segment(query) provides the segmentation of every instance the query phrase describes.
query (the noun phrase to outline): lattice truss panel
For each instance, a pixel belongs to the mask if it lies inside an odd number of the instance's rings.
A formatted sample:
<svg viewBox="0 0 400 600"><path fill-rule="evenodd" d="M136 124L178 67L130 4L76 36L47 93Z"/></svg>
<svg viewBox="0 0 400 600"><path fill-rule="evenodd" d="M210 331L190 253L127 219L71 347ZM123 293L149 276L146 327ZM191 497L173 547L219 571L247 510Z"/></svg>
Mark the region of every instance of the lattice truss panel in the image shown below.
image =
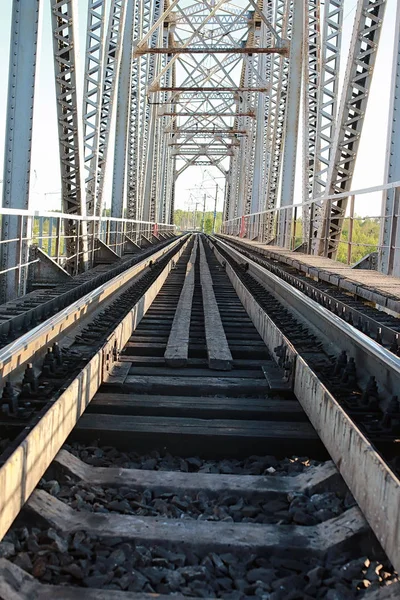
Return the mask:
<svg viewBox="0 0 400 600"><path fill-rule="evenodd" d="M289 206L294 202L294 181L301 88L303 113L302 138L303 204L317 197L317 203L303 205L303 239L308 242L308 250L335 258L347 204L346 196L327 202L324 197L350 191L387 0L357 0L352 34L340 103L338 96L344 0L184 0L87 0L88 9L84 79L80 83L77 44L77 0L50 0L52 20L63 212L73 215L101 215L105 204L105 175L113 153L112 215L162 223L172 221L176 178L191 166L217 167L226 178L224 216L226 220L270 209L258 231L264 241L272 241L280 227L272 212L278 205ZM3 205L9 207L12 197L19 197L22 208L28 201L31 128L34 95L28 101L23 81L29 90L34 86L39 2L30 0L23 14L16 1L13 6L13 50L9 70L17 85L11 85L6 126L6 164ZM80 242L76 225L66 224L69 256L86 262L85 233ZM16 237L16 220L2 223L2 236L7 239ZM0 260L4 269L14 261L9 250L3 250ZM287 246L291 223L285 223L285 241ZM242 219L241 234L246 236L246 219ZM27 43L17 43L23 35Z"/></svg>
<svg viewBox="0 0 400 600"><path fill-rule="evenodd" d="M325 188L325 195L340 194L350 190L365 116L386 4L386 0L359 0L356 11L353 31L334 136L330 153L329 167L327 173ZM336 258L340 238L347 205L347 196L332 202L324 202L324 208L320 213L320 219L316 223L317 234L314 249L316 253L323 254L331 258Z"/></svg>
<svg viewBox="0 0 400 600"><path fill-rule="evenodd" d="M234 2L178 0L174 2L165 2L162 13L150 2L142 3L142 26L134 52L133 73L137 95L132 98L130 165L137 176L131 178L128 214L139 214L145 219L157 215L162 219L169 219L173 206L173 192L176 178L191 166L214 166L227 176L225 214L234 216L243 212L248 213L255 207L262 209L265 204L263 191L267 177L267 137L265 132L268 110L269 77L273 53L286 54L287 50L271 25L272 2L238 0ZM152 26L148 16L153 9Z"/></svg>

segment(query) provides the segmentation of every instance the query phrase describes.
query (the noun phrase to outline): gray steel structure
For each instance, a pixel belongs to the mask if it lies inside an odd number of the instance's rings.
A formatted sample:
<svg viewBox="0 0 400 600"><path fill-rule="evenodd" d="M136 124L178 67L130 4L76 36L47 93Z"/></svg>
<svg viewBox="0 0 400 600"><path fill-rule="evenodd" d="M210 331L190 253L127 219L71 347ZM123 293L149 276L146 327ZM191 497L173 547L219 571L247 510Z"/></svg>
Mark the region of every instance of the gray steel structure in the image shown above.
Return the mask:
<svg viewBox="0 0 400 600"><path fill-rule="evenodd" d="M173 220L176 179L192 166L216 167L225 178L224 220L238 234L290 247L293 239L295 165L302 163L302 221L303 249L333 258L337 256L366 111L387 0L357 0L347 65L339 101L339 76L344 0L235 0L192 0L86 0L88 14L82 91L76 43L77 0L51 0L54 58L63 213L72 215L62 228L71 272L90 267L105 205L111 205L111 217L154 223L154 229ZM22 13L18 0L13 5L2 211L28 209L33 108L40 7L44 0L27 0ZM3 212L0 251L0 288L2 300L25 292L31 237L28 219ZM393 185L384 195L379 264L383 272L400 275L399 188ZM389 146L385 184L399 181L399 24L397 20L389 122ZM105 197L107 173L111 182L111 198ZM97 219L79 220L71 217L88 215ZM111 234L110 241L118 247L117 238Z"/></svg>

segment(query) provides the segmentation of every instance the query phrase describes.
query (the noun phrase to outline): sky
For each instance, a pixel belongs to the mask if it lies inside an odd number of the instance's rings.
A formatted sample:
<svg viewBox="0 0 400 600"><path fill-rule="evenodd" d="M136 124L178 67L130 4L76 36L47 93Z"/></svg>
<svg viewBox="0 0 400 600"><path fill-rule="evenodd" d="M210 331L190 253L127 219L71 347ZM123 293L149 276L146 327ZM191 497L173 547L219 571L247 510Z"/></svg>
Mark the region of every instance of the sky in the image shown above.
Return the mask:
<svg viewBox="0 0 400 600"><path fill-rule="evenodd" d="M52 35L50 17L50 1L44 0L42 4L43 15L35 100L33 131L31 186L30 205L36 209L48 210L59 208L61 187L58 148L54 74L52 52ZM357 189L383 184L386 147L388 113L393 47L396 0L387 0L386 12L369 101L352 188ZM200 200L198 189L203 181L203 187L207 189L206 210L214 208L215 186L217 182L220 187L217 209L222 211L223 201L223 181L221 173L215 168L202 169L198 167L191 167L184 172L176 184L176 208L194 208L195 202ZM8 82L8 67L12 0L2 0L0 8L0 81ZM352 31L356 0L345 0L342 49L342 56L346 57ZM376 215L380 214L381 193L374 193L356 200L356 214ZM82 82L83 76L87 0L79 0L79 44L81 49L79 64ZM5 93L0 95L0 168L3 173L4 143L7 98ZM301 202L301 170L299 156L296 171L295 200ZM109 205L111 195L111 175L109 171L106 175L105 198ZM346 61L342 59L340 73L343 80Z"/></svg>

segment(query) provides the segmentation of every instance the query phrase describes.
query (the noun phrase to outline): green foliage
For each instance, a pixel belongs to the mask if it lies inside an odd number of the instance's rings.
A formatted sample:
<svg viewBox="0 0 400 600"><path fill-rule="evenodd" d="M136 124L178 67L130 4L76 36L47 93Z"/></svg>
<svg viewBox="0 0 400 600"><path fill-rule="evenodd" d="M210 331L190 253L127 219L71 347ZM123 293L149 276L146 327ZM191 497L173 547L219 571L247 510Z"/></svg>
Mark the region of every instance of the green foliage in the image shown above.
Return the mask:
<svg viewBox="0 0 400 600"><path fill-rule="evenodd" d="M369 217L362 218L356 217L353 221L352 247L350 264L354 264L360 260L369 253L377 251L379 242L380 226L379 219L367 218ZM350 223L350 219L346 218L344 222L341 239L339 246L337 259L342 262L347 262L348 244L346 243L349 239Z"/></svg>
<svg viewBox="0 0 400 600"><path fill-rule="evenodd" d="M193 211L184 211L181 209L174 210L174 223L180 231L193 230L195 225L194 220L195 216ZM206 211L204 215L204 228L206 233L212 233L214 215L213 211ZM199 210L196 213L196 229L201 230L203 218L203 212ZM217 212L216 217L216 226L215 224L216 232L220 230L222 223L222 212Z"/></svg>
<svg viewBox="0 0 400 600"><path fill-rule="evenodd" d="M380 226L379 219L364 217L358 217L356 214L353 220L352 247L351 250L350 264L355 264L365 256L372 252L376 252L379 242ZM350 218L344 220L340 244L338 249L337 260L344 263L348 262L348 244L350 232ZM303 243L302 222L301 218L296 220L296 227L292 226L292 235L294 238L294 248Z"/></svg>
<svg viewBox="0 0 400 600"><path fill-rule="evenodd" d="M204 227L204 232L207 234L211 234L212 232L213 224L213 220L211 217L207 217L205 220Z"/></svg>

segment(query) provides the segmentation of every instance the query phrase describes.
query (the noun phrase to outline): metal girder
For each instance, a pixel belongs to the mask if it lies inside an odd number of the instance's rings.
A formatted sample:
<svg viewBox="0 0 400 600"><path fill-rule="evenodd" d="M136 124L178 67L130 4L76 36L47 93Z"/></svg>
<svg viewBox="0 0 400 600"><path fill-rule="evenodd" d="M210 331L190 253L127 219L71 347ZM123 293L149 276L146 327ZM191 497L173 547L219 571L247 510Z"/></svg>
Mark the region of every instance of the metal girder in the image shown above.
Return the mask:
<svg viewBox="0 0 400 600"><path fill-rule="evenodd" d="M164 111L159 113L159 116L166 116L187 117L191 116L202 117L214 117L216 116L221 118L238 117L242 117L255 118L255 114L254 111L242 112L233 113L211 112L170 112Z"/></svg>
<svg viewBox="0 0 400 600"><path fill-rule="evenodd" d="M394 47L391 84L391 98L389 111L388 134L385 171L385 178L387 183L400 181L400 4L397 4ZM380 249L378 255L378 270L386 274L400 277L400 196L399 189L393 188L384 192L382 205L384 218L381 227Z"/></svg>
<svg viewBox="0 0 400 600"><path fill-rule="evenodd" d="M22 8L20 0L14 0L12 8L9 78L5 140L2 208L29 209L29 191L34 93L37 51L40 16L40 0L27 0ZM29 238L29 225L18 217L3 216L1 220L1 242L10 241L0 245L0 271L6 271L0 278L0 304L26 292L27 266L18 271L13 268L21 261L25 265L28 257L28 250L26 241L20 246L16 240L21 237Z"/></svg>
<svg viewBox="0 0 400 600"><path fill-rule="evenodd" d="M300 2L294 2L293 13L289 71L286 110L284 129L284 141L282 171L281 197L280 204L281 207L289 206L293 203L298 135L302 65L303 36L304 22L304 4ZM280 227L278 243L283 246L288 247L291 239L291 219L282 211L280 216L284 221L284 226Z"/></svg>
<svg viewBox="0 0 400 600"><path fill-rule="evenodd" d="M103 88L101 102L99 134L97 186L97 195L95 209L95 215L101 216L103 208L103 202L104 182L108 155L112 113L112 109L114 104L122 54L122 41L125 23L126 9L126 2L123 0L111 0L110 11L105 48L103 83Z"/></svg>
<svg viewBox="0 0 400 600"><path fill-rule="evenodd" d="M343 88L326 187L326 195L338 194L350 190L368 99L375 63L384 13L386 6L386 0L359 0L357 6L354 25ZM322 211L315 247L315 252L332 258L336 258L340 238L347 205L347 198L341 198L336 201L325 202Z"/></svg>
<svg viewBox="0 0 400 600"><path fill-rule="evenodd" d="M276 208L282 161L282 151L284 139L284 128L286 109L286 99L288 80L289 61L286 57L274 56L272 64L271 79L271 90L269 98L270 109L268 114L267 131L268 158L267 171L266 202L266 209L270 210ZM277 0L275 7L275 17L274 21L275 27L284 40L290 36L293 4L292 0ZM273 236L272 226L273 222L271 218L266 221L265 237L269 241Z"/></svg>
<svg viewBox="0 0 400 600"><path fill-rule="evenodd" d="M103 64L104 52L105 8L106 0L88 0L88 15L85 62L83 122L84 158L86 193L86 215L94 215L97 190L98 150L99 138L100 114L102 91Z"/></svg>
<svg viewBox="0 0 400 600"><path fill-rule="evenodd" d="M140 89L140 76L139 78L140 66L138 60L132 60L131 69L130 97L129 108L128 148L128 156L127 160L128 164L127 187L127 203L126 210L127 218L134 219L139 219L138 192L139 154L139 133L141 106L140 100L141 96ZM133 36L135 40L140 36L141 18L138 2L136 1L136 9L134 12Z"/></svg>
<svg viewBox="0 0 400 600"><path fill-rule="evenodd" d="M84 198L84 188L82 113L77 86L76 40L74 26L77 10L76 0L51 0L53 35L54 61L56 88L58 126L62 191L62 202L63 212L73 215L84 215L86 210ZM79 248L77 242L79 232L72 221L66 227L67 245L67 255L71 257L76 256L80 253L84 264L87 260L87 247Z"/></svg>
<svg viewBox="0 0 400 600"><path fill-rule="evenodd" d="M147 117L147 134L145 159L143 163L144 169L143 203L142 218L147 221L153 220L156 208L155 187L156 170L157 168L156 158L158 154L158 137L159 125L157 119L157 94L154 104L147 103L146 111ZM161 65L161 57L152 55L148 58L151 70L151 77L155 78L160 71ZM164 3L160 0L154 0L153 17L153 21L157 21L163 11ZM161 27L152 34L152 45L161 44L163 37L163 30Z"/></svg>
<svg viewBox="0 0 400 600"><path fill-rule="evenodd" d="M304 203L312 198L313 190L318 118L318 93L320 82L320 0L308 0L304 13L304 34L303 57L303 154L303 168L302 197ZM309 231L309 209L305 208L303 212L303 226L305 231Z"/></svg>
<svg viewBox="0 0 400 600"><path fill-rule="evenodd" d="M137 55L148 54L168 54L172 55L179 54L225 54L229 53L242 54L270 54L287 55L288 51L286 47L281 48L277 47L243 47L239 46L237 47L225 46L211 46L183 48L179 47L167 48L161 48L143 47L137 48L136 53Z"/></svg>
<svg viewBox="0 0 400 600"><path fill-rule="evenodd" d="M313 199L324 192L330 160L336 121L337 109L341 47L344 0L327 0L325 4L322 34L321 71L317 102L317 125L314 172L312 195Z"/></svg>
<svg viewBox="0 0 400 600"><path fill-rule="evenodd" d="M332 150L333 140L336 126L341 48L344 0L329 0L325 3L322 33L322 43L320 77L317 98L317 113L316 136L311 197L316 198L322 195L325 189ZM317 234L318 224L321 218L320 212L322 206L322 202L314 202L311 207L305 209L306 222L305 229L308 240L308 251L311 252Z"/></svg>
<svg viewBox="0 0 400 600"><path fill-rule="evenodd" d="M159 91L169 91L190 92L195 93L199 92L204 93L227 92L237 93L253 91L254 92L269 92L269 87L256 88L234 87L218 87L217 91L214 87L158 87L158 92ZM152 90L153 94L157 90Z"/></svg>
<svg viewBox="0 0 400 600"><path fill-rule="evenodd" d="M117 108L116 120L115 141L114 162L111 205L111 216L117 218L123 218L124 196L127 166L127 152L129 109L131 86L131 72L134 16L135 0L127 0L126 5L126 12L124 29L121 62L118 85Z"/></svg>
<svg viewBox="0 0 400 600"><path fill-rule="evenodd" d="M266 171L265 173L267 145L266 129L265 125L268 117L269 105L269 97L262 93L258 93L257 102L257 110L254 151L254 158L253 162L254 166L253 171L250 212L257 212L263 209ZM261 23L259 45L268 46L272 43L272 35L271 30ZM270 76L271 72L272 56L260 56L260 70ZM263 10L268 22L272 22L273 14L273 4L272 0L266 0L263 4Z"/></svg>

